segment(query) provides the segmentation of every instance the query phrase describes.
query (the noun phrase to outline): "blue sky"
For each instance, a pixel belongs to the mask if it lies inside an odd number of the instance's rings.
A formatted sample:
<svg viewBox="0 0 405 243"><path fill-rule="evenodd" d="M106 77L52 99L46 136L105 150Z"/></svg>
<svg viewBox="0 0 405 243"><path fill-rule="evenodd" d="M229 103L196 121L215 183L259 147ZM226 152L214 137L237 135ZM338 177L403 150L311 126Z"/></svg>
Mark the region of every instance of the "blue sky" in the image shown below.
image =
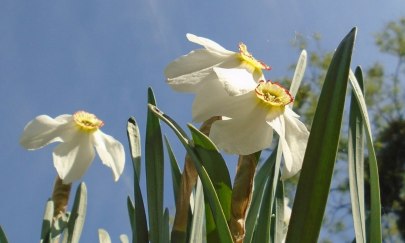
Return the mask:
<svg viewBox="0 0 405 243"><path fill-rule="evenodd" d="M53 117L62 114L71 114L78 110L84 110L94 113L106 123L102 130L120 140L127 150L126 121L131 116L135 116L140 125L141 132L144 137L147 87L153 87L160 108L184 126L191 121L191 95L174 93L164 82L163 70L170 61L197 47L186 40L185 33L192 33L213 39L230 50L237 50L237 44L242 40L256 56L274 68L265 76L270 79L291 74L287 67L297 59L298 53L290 44L298 34L310 38L315 32L323 36L322 48L327 51L333 50L348 31L356 25L359 30L352 63L366 67L376 60L389 61L389 57L379 54L373 40L373 34L380 30L386 22L405 15L405 2L401 0L309 1L290 0L282 1L220 1L150 0L86 1L72 0L48 1L0 0L0 19L0 146L2 150L0 158L0 224L5 230L11 242L30 242L38 240L45 203L51 192L56 172L52 163L52 145L38 151L26 151L19 144L19 138L26 123L38 115L47 114ZM105 228L116 242L121 233L130 234L129 223L126 208L126 196L132 194L132 167L127 158L125 172L117 183L113 182L111 171L104 167L97 158L83 179L87 185L89 194L87 216L82 242L97 242L97 228ZM173 215L174 204L172 198L171 187L167 187L165 204ZM185 156L179 144L171 137L179 159ZM166 181L170 184L170 176L167 172ZM172 135L166 127L163 132Z"/></svg>

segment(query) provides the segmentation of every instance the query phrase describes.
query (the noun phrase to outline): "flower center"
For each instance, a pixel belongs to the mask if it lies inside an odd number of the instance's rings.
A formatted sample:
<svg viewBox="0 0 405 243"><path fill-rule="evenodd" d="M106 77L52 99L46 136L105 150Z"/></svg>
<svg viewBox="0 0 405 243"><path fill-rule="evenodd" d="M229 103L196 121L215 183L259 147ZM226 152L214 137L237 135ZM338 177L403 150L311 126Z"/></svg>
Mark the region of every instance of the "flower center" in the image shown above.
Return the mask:
<svg viewBox="0 0 405 243"><path fill-rule="evenodd" d="M239 46L239 55L241 59L247 63L252 67L253 67L253 71L257 69L258 70L261 72L262 69L266 70L270 70L271 68L271 67L260 61L255 59L252 54L248 52L247 47L244 43L240 43Z"/></svg>
<svg viewBox="0 0 405 243"><path fill-rule="evenodd" d="M86 131L92 132L95 131L104 125L104 123L93 114L83 111L77 111L73 116L73 118L78 127Z"/></svg>
<svg viewBox="0 0 405 243"><path fill-rule="evenodd" d="M271 105L269 106L283 107L292 102L293 101L293 97L291 95L288 90L287 90L279 84L277 83L273 83L270 81L265 82L263 80L259 82L259 83L255 90L256 92L257 97L266 104Z"/></svg>

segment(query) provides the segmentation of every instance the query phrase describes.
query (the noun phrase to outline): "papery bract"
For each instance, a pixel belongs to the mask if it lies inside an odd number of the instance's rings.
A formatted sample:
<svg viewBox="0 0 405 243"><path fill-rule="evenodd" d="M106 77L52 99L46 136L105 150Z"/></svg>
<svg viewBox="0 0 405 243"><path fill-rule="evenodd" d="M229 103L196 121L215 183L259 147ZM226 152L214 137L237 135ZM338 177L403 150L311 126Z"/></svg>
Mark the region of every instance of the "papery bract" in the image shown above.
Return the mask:
<svg viewBox="0 0 405 243"><path fill-rule="evenodd" d="M67 184L72 182L81 178L95 157L94 147L95 148L101 160L104 164L112 169L114 180L117 181L124 170L125 156L123 145L111 136L104 133L99 129L104 123L94 115L80 110L73 115L64 114L59 116L54 119L46 115L41 115L32 120L25 126L24 131L20 139L20 143L25 149L33 150L41 148L53 142L62 142L53 150L53 155L54 165L60 178Z"/></svg>

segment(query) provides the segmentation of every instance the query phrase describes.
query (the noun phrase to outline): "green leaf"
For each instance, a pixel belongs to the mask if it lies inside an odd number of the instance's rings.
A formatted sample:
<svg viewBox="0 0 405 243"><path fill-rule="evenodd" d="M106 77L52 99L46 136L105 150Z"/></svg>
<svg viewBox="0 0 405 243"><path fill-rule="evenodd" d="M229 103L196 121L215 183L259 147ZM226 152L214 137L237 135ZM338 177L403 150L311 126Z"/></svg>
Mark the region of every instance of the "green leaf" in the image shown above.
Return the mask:
<svg viewBox="0 0 405 243"><path fill-rule="evenodd" d="M381 209L380 190L379 183L378 168L376 156L374 148L370 124L368 114L364 97L362 93L361 88L353 72L350 72L350 80L356 100L361 111L361 115L364 123L365 128L367 145L369 160L370 184L370 208L369 225L367 241L373 243L382 241L381 226Z"/></svg>
<svg viewBox="0 0 405 243"><path fill-rule="evenodd" d="M50 242L51 238L51 230L53 217L54 211L54 204L52 200L53 199L49 199L46 204L46 206L42 224L41 231L41 239L40 241L41 243Z"/></svg>
<svg viewBox="0 0 405 243"><path fill-rule="evenodd" d="M167 207L164 212L163 219L163 225L161 233L162 236L161 241L163 243L169 243L170 241L170 232L169 215L169 211Z"/></svg>
<svg viewBox="0 0 405 243"><path fill-rule="evenodd" d="M141 161L141 140L140 135L139 128L136 121L134 117L130 117L128 120L127 125L127 136L129 141L129 145L132 162L134 170L135 171L133 172L137 174L138 179L140 179Z"/></svg>
<svg viewBox="0 0 405 243"><path fill-rule="evenodd" d="M68 236L64 238L63 242L68 242L66 243L75 242L79 242L81 236L84 223L86 214L87 204L87 188L84 182L81 182L77 188L71 214L70 215L67 227Z"/></svg>
<svg viewBox="0 0 405 243"><path fill-rule="evenodd" d="M286 230L285 232L284 213L284 185L283 180L279 180L277 184L277 186L275 198L274 203L275 203L274 212L275 217L272 221L272 229L274 229L274 231L272 235L274 238L272 242L283 242L283 241L285 237Z"/></svg>
<svg viewBox="0 0 405 243"><path fill-rule="evenodd" d="M189 242L203 242L204 217L205 208L204 205L204 200L202 184L200 178L199 180L198 178L195 192L194 201L193 215L191 229L190 238Z"/></svg>
<svg viewBox="0 0 405 243"><path fill-rule="evenodd" d="M357 243L366 242L365 217L364 190L364 126L361 114L361 112L356 100L355 95L352 90L350 107L349 124L348 154L349 183L353 218L356 241ZM363 92L363 79L361 69L357 67L356 72L356 77Z"/></svg>
<svg viewBox="0 0 405 243"><path fill-rule="evenodd" d="M199 158L195 149L190 143L189 139L184 132L173 120L158 109L154 105L149 105L150 111L154 113L157 117L166 123L175 133L191 158L193 162L200 177L204 190L204 194L207 198L215 220L216 226L217 224L220 240L223 243L232 243L232 239L226 219L212 181L211 181L207 172L203 166L200 158Z"/></svg>
<svg viewBox="0 0 405 243"><path fill-rule="evenodd" d="M274 168L277 157L278 145L268 158L258 170L257 170L254 181L254 189L251 202L247 216L245 224L245 236L244 243L248 243L252 242L253 236L256 228L258 216L259 216L259 211L263 200L264 190L265 187L270 178L272 178L274 174Z"/></svg>
<svg viewBox="0 0 405 243"><path fill-rule="evenodd" d="M262 201L260 208L260 212L258 215L257 223L254 234L253 241L254 242L271 242L270 237L271 222L272 212L271 208L273 181L270 179L268 179L265 187L264 190Z"/></svg>
<svg viewBox="0 0 405 243"><path fill-rule="evenodd" d="M290 93L294 98L296 95L302 80L303 79L306 67L307 59L307 53L304 49L300 54L294 74L291 84L290 89ZM291 106L294 104L292 103L289 105Z"/></svg>
<svg viewBox="0 0 405 243"><path fill-rule="evenodd" d="M8 241L5 233L2 227L0 225L0 242L3 243L8 243Z"/></svg>
<svg viewBox="0 0 405 243"><path fill-rule="evenodd" d="M103 229L99 229L98 232L99 239L99 243L111 243L111 239L107 231Z"/></svg>
<svg viewBox="0 0 405 243"><path fill-rule="evenodd" d="M2 227L0 225L0 242L3 243L8 243L8 241L5 233Z"/></svg>
<svg viewBox="0 0 405 243"><path fill-rule="evenodd" d="M316 242L318 238L327 200L335 162L339 140L349 72L352 52L354 44L356 32L354 27L340 44L336 50L326 75L325 81L321 92L313 122L304 159L293 207L291 219L287 236L286 242L296 242L309 243Z"/></svg>
<svg viewBox="0 0 405 243"><path fill-rule="evenodd" d="M202 162L214 186L220 202L223 211L225 215L226 220L229 221L230 217L230 209L232 193L232 185L228 169L224 160L222 156L212 141L204 134L196 128L189 124L188 126L192 134L195 151L197 152L197 155ZM206 221L207 237L208 235L207 241L213 241L210 238L211 234L214 238L217 234L217 230L216 224L209 220ZM210 212L206 212L209 214Z"/></svg>
<svg viewBox="0 0 405 243"><path fill-rule="evenodd" d="M174 195L174 198L178 198L179 186L180 188L181 180L181 171L178 164L177 160L175 156L168 140L166 136L165 138L165 142L169 157L170 161L172 177L172 183Z"/></svg>
<svg viewBox="0 0 405 243"><path fill-rule="evenodd" d="M130 224L133 235L133 239L136 234L135 233L135 226L136 228L135 219L136 215L135 212L135 208L134 204L131 199L129 195L127 198L127 207L128 213L130 220ZM135 239L134 241L136 242Z"/></svg>
<svg viewBox="0 0 405 243"><path fill-rule="evenodd" d="M134 118L131 117L128 121L127 128L127 134L129 142L132 161L133 168L134 172L134 197L135 205L128 196L127 203L128 211L131 224L133 243L144 243L148 242L148 231L146 215L141 189L139 184L140 178L141 145L141 140L138 126Z"/></svg>
<svg viewBox="0 0 405 243"><path fill-rule="evenodd" d="M120 238L121 243L129 243L129 240L127 235L123 234L121 234L119 238Z"/></svg>
<svg viewBox="0 0 405 243"><path fill-rule="evenodd" d="M159 234L163 225L163 192L164 170L164 161L163 148L162 135L159 120L149 109L147 115L146 135L145 144L145 160L147 193L149 218L150 240L153 243L161 242L161 235ZM148 88L148 103L156 106L155 98L152 89Z"/></svg>

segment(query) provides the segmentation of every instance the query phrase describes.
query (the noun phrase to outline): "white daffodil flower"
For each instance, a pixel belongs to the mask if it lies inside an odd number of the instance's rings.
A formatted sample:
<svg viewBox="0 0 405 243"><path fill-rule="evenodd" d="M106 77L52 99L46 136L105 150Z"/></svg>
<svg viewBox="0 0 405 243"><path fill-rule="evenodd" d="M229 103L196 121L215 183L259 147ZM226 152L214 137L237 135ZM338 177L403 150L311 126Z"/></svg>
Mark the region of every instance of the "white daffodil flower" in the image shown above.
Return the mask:
<svg viewBox="0 0 405 243"><path fill-rule="evenodd" d="M218 147L228 153L243 155L251 154L271 146L273 135L273 129L277 132L280 138L285 165L283 169L283 179L293 176L301 169L309 132L303 123L298 120L298 115L288 106L293 100L288 90L276 83L261 81L257 83L249 72L243 69L226 69L217 67L213 69L218 78L207 81L204 87L194 90L197 95L193 105L193 117L195 121L204 121L213 116L225 116L223 120L215 121L211 127L210 138Z"/></svg>
<svg viewBox="0 0 405 243"><path fill-rule="evenodd" d="M170 86L177 91L186 92L193 92L196 85L203 84L203 80L211 80L216 75L213 71L213 67L244 69L251 73L254 79L258 81L264 78L262 70L270 70L270 67L262 62L257 60L249 53L245 44L241 43L239 45L239 52L234 52L227 50L217 43L206 38L196 36L192 34L186 34L188 40L204 47L204 49L199 49L192 51L169 64L165 70L165 75Z"/></svg>
<svg viewBox="0 0 405 243"><path fill-rule="evenodd" d="M95 155L94 147L95 148L101 160L104 164L112 169L114 180L117 181L124 170L125 156L123 145L118 141L112 137L102 132L99 128L103 126L103 122L94 115L83 111L79 111L72 115L67 114L58 116L54 119L46 115L41 115L32 120L25 126L24 131L20 139L20 143L25 149L33 150L41 148L53 142L62 142L53 150L53 157L54 165L60 178L62 179L64 184L68 184L82 177L94 159Z"/></svg>

